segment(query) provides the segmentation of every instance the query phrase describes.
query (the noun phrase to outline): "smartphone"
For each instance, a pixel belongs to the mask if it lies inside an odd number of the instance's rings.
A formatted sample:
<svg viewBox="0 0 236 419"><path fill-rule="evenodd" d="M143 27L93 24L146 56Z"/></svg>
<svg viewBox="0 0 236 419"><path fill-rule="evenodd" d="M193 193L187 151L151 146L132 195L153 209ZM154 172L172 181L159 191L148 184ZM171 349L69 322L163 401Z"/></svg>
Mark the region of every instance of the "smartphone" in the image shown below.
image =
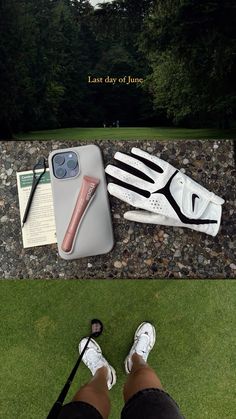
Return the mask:
<svg viewBox="0 0 236 419"><path fill-rule="evenodd" d="M63 259L70 260L85 257L99 255L107 253L112 250L114 243L114 239L110 209L107 190L107 186L101 151L97 145L87 145L71 148L54 150L49 156L49 166L51 181L58 248L59 254Z"/></svg>

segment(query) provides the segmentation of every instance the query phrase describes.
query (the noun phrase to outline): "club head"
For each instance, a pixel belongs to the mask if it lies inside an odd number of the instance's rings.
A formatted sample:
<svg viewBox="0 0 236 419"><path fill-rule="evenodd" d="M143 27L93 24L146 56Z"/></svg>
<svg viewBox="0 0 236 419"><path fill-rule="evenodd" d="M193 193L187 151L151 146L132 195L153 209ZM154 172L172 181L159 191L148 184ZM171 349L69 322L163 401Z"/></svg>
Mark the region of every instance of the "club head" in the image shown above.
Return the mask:
<svg viewBox="0 0 236 419"><path fill-rule="evenodd" d="M100 336L103 330L103 325L101 321L97 319L93 319L91 322L91 329L92 329L91 333L91 337L96 337Z"/></svg>

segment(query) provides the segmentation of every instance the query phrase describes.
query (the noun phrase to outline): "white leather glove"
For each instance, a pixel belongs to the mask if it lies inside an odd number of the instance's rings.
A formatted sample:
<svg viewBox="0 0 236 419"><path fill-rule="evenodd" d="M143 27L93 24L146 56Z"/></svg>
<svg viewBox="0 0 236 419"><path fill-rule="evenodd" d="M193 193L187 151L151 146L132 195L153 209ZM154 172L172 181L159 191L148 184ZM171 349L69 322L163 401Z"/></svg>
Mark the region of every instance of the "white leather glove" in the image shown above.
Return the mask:
<svg viewBox="0 0 236 419"><path fill-rule="evenodd" d="M155 156L153 156L137 148L132 148L131 152L133 156L131 156L118 152L113 157L120 162L121 168L109 164L104 171L117 180L118 184L114 183L108 183L108 190L110 194L135 207L143 210L128 211L124 215L125 219L137 222L157 224L190 228L214 236L218 233L221 219L223 199L217 196L200 185L165 161Z"/></svg>

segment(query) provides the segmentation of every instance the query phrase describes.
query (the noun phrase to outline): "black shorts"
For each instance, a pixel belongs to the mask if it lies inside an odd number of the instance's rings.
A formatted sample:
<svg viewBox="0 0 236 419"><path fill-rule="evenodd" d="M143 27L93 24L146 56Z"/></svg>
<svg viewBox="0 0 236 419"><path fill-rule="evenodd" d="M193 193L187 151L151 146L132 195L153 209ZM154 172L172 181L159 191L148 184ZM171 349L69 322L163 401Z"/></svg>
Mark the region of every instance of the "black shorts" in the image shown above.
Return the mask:
<svg viewBox="0 0 236 419"><path fill-rule="evenodd" d="M174 400L170 397L168 393L158 389L154 389L150 388L145 390L140 391L133 396L125 405L122 411L121 415L121 419L184 419L179 410L178 406Z"/></svg>
<svg viewBox="0 0 236 419"><path fill-rule="evenodd" d="M161 390L157 389L146 389L135 394L125 405L121 414L121 419L184 419L180 412L177 404L168 394ZM85 402L71 402L63 407L58 419L102 419L101 415L96 408Z"/></svg>

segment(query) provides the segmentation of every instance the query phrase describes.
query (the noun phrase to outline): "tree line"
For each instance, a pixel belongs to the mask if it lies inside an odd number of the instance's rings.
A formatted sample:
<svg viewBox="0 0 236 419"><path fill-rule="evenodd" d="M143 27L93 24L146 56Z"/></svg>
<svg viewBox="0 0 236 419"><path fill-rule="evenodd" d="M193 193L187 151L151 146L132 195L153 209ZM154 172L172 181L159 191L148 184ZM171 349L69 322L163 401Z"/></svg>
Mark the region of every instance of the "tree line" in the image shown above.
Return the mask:
<svg viewBox="0 0 236 419"><path fill-rule="evenodd" d="M86 0L0 0L0 134L2 138L10 138L15 132L60 127L112 125L118 119L123 126L170 125L201 126L215 124L225 128L234 120L236 107L235 71L236 67L236 3L232 0L115 0L95 8ZM88 75L95 77L116 77L129 76L144 79L144 83L131 85L88 83Z"/></svg>

